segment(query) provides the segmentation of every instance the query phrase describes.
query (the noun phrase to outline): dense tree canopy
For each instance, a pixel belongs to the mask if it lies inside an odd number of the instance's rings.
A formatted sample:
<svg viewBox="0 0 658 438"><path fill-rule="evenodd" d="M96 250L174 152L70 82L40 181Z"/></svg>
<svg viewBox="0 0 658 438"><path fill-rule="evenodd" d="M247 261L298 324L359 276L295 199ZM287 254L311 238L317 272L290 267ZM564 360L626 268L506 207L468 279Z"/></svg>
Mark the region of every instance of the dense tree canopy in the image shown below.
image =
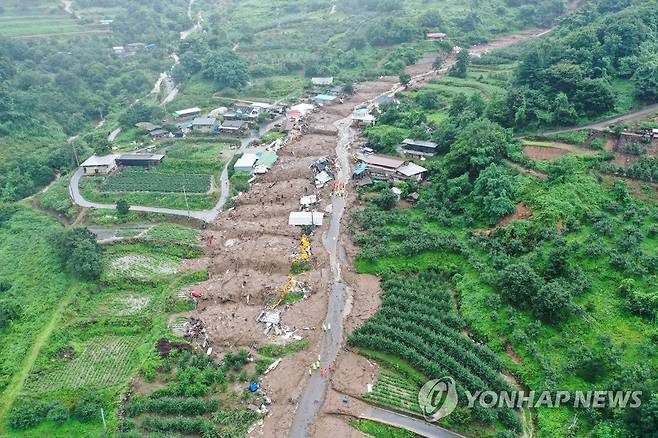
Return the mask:
<svg viewBox="0 0 658 438"><path fill-rule="evenodd" d="M507 156L508 149L514 142L511 132L488 120L482 119L473 122L465 127L459 135L446 156L446 163L449 173L454 176L460 175L466 172L470 173L473 177L477 177L481 171L491 164L499 162Z"/></svg>
<svg viewBox="0 0 658 438"><path fill-rule="evenodd" d="M56 233L52 237L52 241L55 248L65 269L83 279L88 280L97 280L102 273L103 267L102 249L96 240L96 236L87 229L78 227Z"/></svg>
<svg viewBox="0 0 658 438"><path fill-rule="evenodd" d="M507 170L505 166L492 164L481 171L475 182L473 191L474 199L482 208L485 215L493 224L502 218L515 210L515 205L513 201L514 180Z"/></svg>
<svg viewBox="0 0 658 438"><path fill-rule="evenodd" d="M215 81L221 87L239 88L245 85L249 79L249 74L246 62L233 52L227 49L221 49L208 52L202 62L202 71L204 76Z"/></svg>

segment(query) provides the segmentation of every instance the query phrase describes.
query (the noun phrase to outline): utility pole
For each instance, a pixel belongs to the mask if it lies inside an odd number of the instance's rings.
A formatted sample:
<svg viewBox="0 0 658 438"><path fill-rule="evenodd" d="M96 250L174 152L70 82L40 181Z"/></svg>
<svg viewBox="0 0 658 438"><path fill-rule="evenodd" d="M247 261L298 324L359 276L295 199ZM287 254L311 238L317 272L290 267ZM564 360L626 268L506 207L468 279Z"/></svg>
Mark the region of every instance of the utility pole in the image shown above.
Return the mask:
<svg viewBox="0 0 658 438"><path fill-rule="evenodd" d="M103 407L101 407L100 410L101 410L101 414L104 428L105 435L107 436L107 428L106 419L105 419Z"/></svg>
<svg viewBox="0 0 658 438"><path fill-rule="evenodd" d="M73 154L76 161L77 166L79 167L80 165L79 158L78 160L77 152L74 145L75 139L73 139L70 143L72 148Z"/></svg>
<svg viewBox="0 0 658 438"><path fill-rule="evenodd" d="M185 185L183 183L183 189L184 197L186 205L186 206L188 213L188 217L192 216L191 215L191 214L187 198L186 193Z"/></svg>

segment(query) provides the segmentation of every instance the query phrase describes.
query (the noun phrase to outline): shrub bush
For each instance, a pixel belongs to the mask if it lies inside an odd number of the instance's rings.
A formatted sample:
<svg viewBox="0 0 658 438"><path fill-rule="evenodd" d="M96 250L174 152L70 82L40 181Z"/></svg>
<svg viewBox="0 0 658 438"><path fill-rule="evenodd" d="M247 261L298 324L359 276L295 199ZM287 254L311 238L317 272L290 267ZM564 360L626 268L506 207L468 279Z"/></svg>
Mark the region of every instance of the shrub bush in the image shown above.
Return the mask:
<svg viewBox="0 0 658 438"><path fill-rule="evenodd" d="M47 420L62 424L69 420L70 416L70 410L62 403L57 401L50 404L47 416Z"/></svg>
<svg viewBox="0 0 658 438"><path fill-rule="evenodd" d="M49 407L47 403L41 401L31 400L22 400L14 405L8 416L8 423L11 428L16 429L26 429L35 426L45 420L48 413Z"/></svg>
<svg viewBox="0 0 658 438"><path fill-rule="evenodd" d="M89 392L81 397L81 398L76 405L74 412L74 417L83 422L89 422L97 420L102 416L100 412L103 405L102 397L97 392Z"/></svg>

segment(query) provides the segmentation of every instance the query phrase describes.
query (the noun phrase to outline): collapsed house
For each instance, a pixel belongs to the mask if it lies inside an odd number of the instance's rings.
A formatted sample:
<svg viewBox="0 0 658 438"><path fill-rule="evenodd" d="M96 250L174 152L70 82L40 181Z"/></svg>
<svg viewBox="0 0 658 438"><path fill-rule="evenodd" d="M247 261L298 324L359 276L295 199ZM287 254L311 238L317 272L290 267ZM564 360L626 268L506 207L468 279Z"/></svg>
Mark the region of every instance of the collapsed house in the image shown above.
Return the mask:
<svg viewBox="0 0 658 438"><path fill-rule="evenodd" d="M314 170L315 174L315 184L316 188L323 188L327 183L335 178L335 177L331 169L332 165L330 161L326 158L322 158L315 161L310 167Z"/></svg>
<svg viewBox="0 0 658 438"><path fill-rule="evenodd" d="M317 204L318 200L316 195L307 195L309 196L304 196L300 198L300 207L303 208L307 208L311 206Z"/></svg>

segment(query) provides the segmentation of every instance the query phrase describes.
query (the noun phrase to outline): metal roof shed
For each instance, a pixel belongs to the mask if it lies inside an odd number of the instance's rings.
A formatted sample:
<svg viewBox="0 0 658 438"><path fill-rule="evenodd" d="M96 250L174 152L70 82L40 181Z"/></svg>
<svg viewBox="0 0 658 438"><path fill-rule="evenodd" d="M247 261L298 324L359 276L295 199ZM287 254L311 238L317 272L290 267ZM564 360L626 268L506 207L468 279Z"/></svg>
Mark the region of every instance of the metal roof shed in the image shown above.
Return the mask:
<svg viewBox="0 0 658 438"><path fill-rule="evenodd" d="M333 102L338 97L331 95L320 94L316 96L315 97L314 99L319 102Z"/></svg>
<svg viewBox="0 0 658 438"><path fill-rule="evenodd" d="M192 125L195 126L211 126L215 124L216 123L216 119L215 118L211 118L197 117L192 121Z"/></svg>
<svg viewBox="0 0 658 438"><path fill-rule="evenodd" d="M419 175L427 171L427 169L423 167L410 162L398 168L397 171L403 175L409 177Z"/></svg>
<svg viewBox="0 0 658 438"><path fill-rule="evenodd" d="M262 152L256 163L257 166L263 166L267 168L267 169L271 169L274 165L278 159L278 157L276 153L268 151L264 151L266 152Z"/></svg>
<svg viewBox="0 0 658 438"><path fill-rule="evenodd" d="M200 113L201 109L197 107L192 107L194 108L190 108L176 111L175 112L174 114L178 117L183 117L195 115Z"/></svg>
<svg viewBox="0 0 658 438"><path fill-rule="evenodd" d="M434 149L438 147L437 143L429 141L411 139L407 138L402 141L402 144L409 146L420 146Z"/></svg>
<svg viewBox="0 0 658 438"><path fill-rule="evenodd" d="M324 213L318 212L291 212L289 218L289 225L294 226L306 226L310 225L321 226L323 222Z"/></svg>
<svg viewBox="0 0 658 438"><path fill-rule="evenodd" d="M380 155L363 155L358 157L360 159L365 163L371 166L374 166L391 169L396 169L404 164L404 160L395 157Z"/></svg>
<svg viewBox="0 0 658 438"><path fill-rule="evenodd" d="M101 156L93 155L83 162L80 166L84 167L107 166L112 167L115 165L115 160L118 156L115 154L109 154L111 155Z"/></svg>
<svg viewBox="0 0 658 438"><path fill-rule="evenodd" d="M246 153L248 154L243 154L241 158L237 160L234 166L234 170L238 172L252 172L253 168L255 164L258 159L258 155Z"/></svg>

